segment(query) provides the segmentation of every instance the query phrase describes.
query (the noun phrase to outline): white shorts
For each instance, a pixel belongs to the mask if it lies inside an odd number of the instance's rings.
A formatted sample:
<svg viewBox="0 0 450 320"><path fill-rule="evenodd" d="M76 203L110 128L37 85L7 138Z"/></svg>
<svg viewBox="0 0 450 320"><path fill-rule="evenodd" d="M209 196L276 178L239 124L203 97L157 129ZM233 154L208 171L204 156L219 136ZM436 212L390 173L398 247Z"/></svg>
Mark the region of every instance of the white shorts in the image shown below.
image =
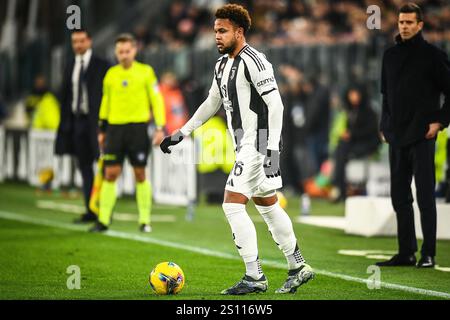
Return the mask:
<svg viewBox="0 0 450 320"><path fill-rule="evenodd" d="M236 154L236 159L235 164L228 177L225 189L232 192L243 194L249 199L253 197L267 197L275 194L276 190L282 188L282 180L281 176L271 178L267 178L264 171L263 164L265 156L258 152L255 147L246 145Z"/></svg>

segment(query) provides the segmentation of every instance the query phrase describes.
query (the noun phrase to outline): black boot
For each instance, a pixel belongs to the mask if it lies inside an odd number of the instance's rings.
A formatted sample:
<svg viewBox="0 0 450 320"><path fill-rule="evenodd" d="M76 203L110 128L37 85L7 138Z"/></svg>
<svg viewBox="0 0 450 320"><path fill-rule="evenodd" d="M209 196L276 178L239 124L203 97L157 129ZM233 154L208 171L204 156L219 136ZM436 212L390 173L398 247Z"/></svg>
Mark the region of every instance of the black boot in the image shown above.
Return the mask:
<svg viewBox="0 0 450 320"><path fill-rule="evenodd" d="M435 266L435 262L434 257L430 256L422 256L418 263L417 264L417 268L431 268Z"/></svg>
<svg viewBox="0 0 450 320"><path fill-rule="evenodd" d="M415 266L416 264L416 259L415 255L404 255L396 254L389 260L381 262L377 262L376 265L379 266Z"/></svg>

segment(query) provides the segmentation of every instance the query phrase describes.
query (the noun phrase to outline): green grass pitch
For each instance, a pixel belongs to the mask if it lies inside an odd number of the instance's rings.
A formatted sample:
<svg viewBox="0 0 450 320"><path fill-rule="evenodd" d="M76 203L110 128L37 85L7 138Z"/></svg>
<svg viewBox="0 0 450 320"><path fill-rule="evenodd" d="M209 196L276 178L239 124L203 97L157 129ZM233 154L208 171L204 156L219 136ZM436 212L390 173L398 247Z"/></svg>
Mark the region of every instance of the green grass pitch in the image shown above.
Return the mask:
<svg viewBox="0 0 450 320"><path fill-rule="evenodd" d="M82 203L80 198L68 199L59 194L37 194L33 188L21 184L5 183L0 185L0 299L82 299L207 300L228 299L263 300L280 299L284 300L359 299L450 299L450 272L435 270L421 270L411 267L381 269L381 289L371 289L363 282L371 276L366 269L377 260L361 256L350 256L339 254L338 250L374 250L395 251L397 246L395 237L368 238L346 235L343 231L293 223L303 255L311 266L319 271L315 278L292 295L277 295L273 292L282 284L286 276L286 263L253 205L249 203L248 210L257 228L260 257L263 261L263 269L269 281L269 290L263 294L238 297L220 296L220 291L236 282L244 273L245 269L232 240L230 230L220 206L201 204L197 207L194 221L185 221L185 208L155 205L153 231L150 235L138 232L136 204L133 198L122 198L117 201L116 212L132 213L130 221L115 220L108 235L88 234L88 226L73 225L72 220L77 216L69 208L79 208ZM181 293L175 296L158 296L153 293L148 283L149 273L156 264L163 261L172 261L180 265L185 272L186 284ZM323 201L313 200L313 215L343 215L344 205L331 205ZM441 267L450 267L450 241L438 241L436 261ZM81 275L81 289L69 290L67 286L67 268L72 265L79 266ZM298 216L298 199L289 198L288 212L292 218ZM42 208L43 200L47 204L66 205L66 210ZM169 215L173 220L166 221Z"/></svg>

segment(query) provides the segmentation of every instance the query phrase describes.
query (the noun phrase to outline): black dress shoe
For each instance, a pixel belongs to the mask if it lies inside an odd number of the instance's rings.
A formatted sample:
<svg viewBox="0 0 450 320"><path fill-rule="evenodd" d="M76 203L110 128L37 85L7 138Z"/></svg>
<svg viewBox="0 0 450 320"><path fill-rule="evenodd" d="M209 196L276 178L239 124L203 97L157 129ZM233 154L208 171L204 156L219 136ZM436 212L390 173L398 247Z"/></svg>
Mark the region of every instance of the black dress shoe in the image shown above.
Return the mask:
<svg viewBox="0 0 450 320"><path fill-rule="evenodd" d="M80 218L76 218L74 221L74 223L81 224L85 223L89 223L97 221L98 216L91 212L90 212L83 214Z"/></svg>
<svg viewBox="0 0 450 320"><path fill-rule="evenodd" d="M431 268L435 266L435 262L434 257L430 256L422 256L418 263L417 264L417 268Z"/></svg>
<svg viewBox="0 0 450 320"><path fill-rule="evenodd" d="M389 260L381 262L377 262L376 265L379 266L415 266L416 264L416 257L413 255L403 256L405 255L396 254Z"/></svg>

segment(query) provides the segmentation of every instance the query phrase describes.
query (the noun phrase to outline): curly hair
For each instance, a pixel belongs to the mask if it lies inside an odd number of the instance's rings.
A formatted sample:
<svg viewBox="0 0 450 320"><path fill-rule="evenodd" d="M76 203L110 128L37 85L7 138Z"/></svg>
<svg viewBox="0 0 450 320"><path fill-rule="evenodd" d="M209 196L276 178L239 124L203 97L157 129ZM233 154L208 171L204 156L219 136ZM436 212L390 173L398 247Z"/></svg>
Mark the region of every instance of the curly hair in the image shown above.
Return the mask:
<svg viewBox="0 0 450 320"><path fill-rule="evenodd" d="M251 26L251 19L248 11L243 6L236 4L227 4L217 10L215 14L216 19L228 19L236 25L244 29L244 33L245 35Z"/></svg>

